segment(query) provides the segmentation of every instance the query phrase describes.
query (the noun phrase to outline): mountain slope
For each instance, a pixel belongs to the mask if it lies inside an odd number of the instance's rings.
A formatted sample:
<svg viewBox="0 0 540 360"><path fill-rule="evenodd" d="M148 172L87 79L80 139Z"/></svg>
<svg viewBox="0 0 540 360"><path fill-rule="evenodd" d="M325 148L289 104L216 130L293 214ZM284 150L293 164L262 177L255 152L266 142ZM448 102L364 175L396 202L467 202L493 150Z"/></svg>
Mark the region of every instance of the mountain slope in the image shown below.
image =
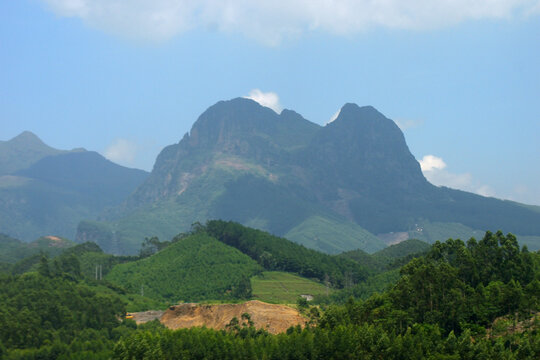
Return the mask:
<svg viewBox="0 0 540 360"><path fill-rule="evenodd" d="M31 132L26 131L7 141L0 141L0 176L14 173L15 172L26 168L35 163L44 157L66 153L66 151L55 149L45 144L41 139ZM71 150L75 152L80 150Z"/></svg>
<svg viewBox="0 0 540 360"><path fill-rule="evenodd" d="M359 249L375 251L386 246L375 234L402 232L406 236L427 224L438 224L432 233L452 237L458 227L476 230L499 229L521 235L540 236L540 213L519 204L432 185L423 176L419 164L409 150L402 133L395 123L370 106L344 105L335 121L321 127L288 110L278 114L248 99L239 98L214 104L201 115L179 143L167 147L159 154L151 175L121 207L107 214L108 226L122 252L133 252L145 236L158 235L166 240L178 232L187 230L192 222L213 219L231 220L284 236L313 248L331 253ZM433 235L427 241L442 240ZM93 239L105 248L100 239Z"/></svg>
<svg viewBox="0 0 540 360"><path fill-rule="evenodd" d="M63 152L42 158L26 168L17 171L9 175L0 176L0 231L26 241L30 241L42 235L56 235L70 238L74 237L78 223L83 219L94 219L106 208L118 205L146 179L147 173L141 170L130 169L114 164L95 152L83 151Z"/></svg>
<svg viewBox="0 0 540 360"><path fill-rule="evenodd" d="M151 298L173 302L184 301L193 301L237 298L239 294L235 294L235 290L242 285L242 281L246 282L249 288L249 278L263 270L255 261L233 248L228 246L205 234L194 234L175 242L163 250L152 256L138 261L117 265L107 274L106 279L121 286L132 292L144 291L145 295Z"/></svg>
<svg viewBox="0 0 540 360"><path fill-rule="evenodd" d="M68 248L74 246L74 243L68 240L52 236L40 238L30 243L26 243L8 236L0 233L0 263L15 263L18 261L36 254L44 253L51 257L53 257L61 253Z"/></svg>

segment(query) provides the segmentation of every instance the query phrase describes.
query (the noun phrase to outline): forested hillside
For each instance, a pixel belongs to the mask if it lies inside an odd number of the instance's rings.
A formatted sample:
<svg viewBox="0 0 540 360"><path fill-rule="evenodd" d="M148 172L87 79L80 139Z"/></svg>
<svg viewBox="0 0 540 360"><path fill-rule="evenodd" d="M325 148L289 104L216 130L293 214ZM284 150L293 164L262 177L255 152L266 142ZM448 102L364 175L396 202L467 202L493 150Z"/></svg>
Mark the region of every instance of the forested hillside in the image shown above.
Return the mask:
<svg viewBox="0 0 540 360"><path fill-rule="evenodd" d="M365 268L359 264L349 260L331 256L294 243L286 239L277 237L262 231L246 227L234 222L228 222L216 220L207 222L204 229L207 233L222 242L238 249L252 258L267 270L276 270L296 273L304 277L317 279L321 282L328 282L331 286L340 288L351 282L360 282L368 276Z"/></svg>
<svg viewBox="0 0 540 360"><path fill-rule="evenodd" d="M27 243L0 233L0 263L8 263L12 264L25 258L41 253L51 256L55 256L61 253L68 248L75 245L74 243L69 240L51 236L47 237L42 237L32 242Z"/></svg>
<svg viewBox="0 0 540 360"><path fill-rule="evenodd" d="M434 245L427 255L413 260L401 270L401 277L393 289L373 296L365 301L356 301L351 298L345 305L333 305L327 308L322 317L311 316L318 326L292 329L285 334L272 336L246 328L219 333L203 329L136 333L117 343L113 353L116 359L128 359L135 354L132 347L145 341L148 345L138 349L140 356L157 352L163 358L172 357L180 351L185 351L190 358L235 359L239 356L250 358L281 358L328 359L359 358L409 359L437 358L444 359L536 359L540 354L539 320L536 313L540 308L540 255L520 248L513 235L493 234L488 232L481 241L470 240L466 244L460 240L452 240Z"/></svg>
<svg viewBox="0 0 540 360"><path fill-rule="evenodd" d="M132 292L144 292L145 296L159 300L174 303L180 301L186 301L191 302L205 300L249 298L251 294L251 287L249 279L263 270L255 261L233 248L225 245L213 238L203 233L197 233L182 238L178 238L170 245L161 251L149 257L136 261L115 266L107 275L106 279L123 287Z"/></svg>
<svg viewBox="0 0 540 360"><path fill-rule="evenodd" d="M145 359L149 358L226 359L248 358L307 359L377 358L392 359L446 358L451 359L536 359L540 356L539 318L540 304L540 254L520 247L514 235L487 232L481 240L449 240L437 243L421 254L412 251L424 248L422 244L412 242L406 246L415 257L397 271L396 284L386 290L363 299L351 297L339 306L331 301L315 305L299 302L299 307L309 318L306 327L291 328L286 333L275 335L250 327L249 317L234 321L223 331L197 328L171 331L156 323L136 326L134 322L122 319L127 304L139 290L111 284L107 280L95 281L83 273L80 259L90 254L104 254L95 245L85 244L70 248L52 261L42 256L34 270L20 275L0 274L0 355L7 359ZM282 239L233 223L217 221L195 227L191 234L181 234L172 242L160 242L156 239L147 239L138 259L122 258L126 263L113 266L107 277L112 279L117 270L128 280L133 275L134 283L150 280L148 291L171 293L177 288L170 284L191 281L182 290L202 293L206 285L195 284L209 274L201 266L213 261L221 272L219 278L229 278L229 264L234 263L233 269L249 269L256 272L263 268L253 259L223 242L235 242L237 247L246 248L252 243L252 255L267 243L266 251L273 251L283 244ZM276 260L289 259L294 265L294 258L275 251ZM175 263L180 277L168 272ZM398 255L394 249L385 252L387 257ZM221 236L219 241L211 237L210 233ZM302 250L285 248L293 254ZM319 258L325 263L328 256Z"/></svg>
<svg viewBox="0 0 540 360"><path fill-rule="evenodd" d="M127 168L113 163L95 152L78 149L67 151L54 149L46 145L35 134L26 132L8 141L0 141L0 231L18 239L28 242L42 236L54 236L74 238L78 223L84 219L94 219L107 208L118 205L142 183L148 175L145 171Z"/></svg>
<svg viewBox="0 0 540 360"><path fill-rule="evenodd" d="M414 239L410 239L390 246L373 254L369 254L359 249L342 253L337 256L347 258L355 261L376 273L398 267L404 264L404 262L413 257L418 256L427 251L430 247L430 245L422 241Z"/></svg>

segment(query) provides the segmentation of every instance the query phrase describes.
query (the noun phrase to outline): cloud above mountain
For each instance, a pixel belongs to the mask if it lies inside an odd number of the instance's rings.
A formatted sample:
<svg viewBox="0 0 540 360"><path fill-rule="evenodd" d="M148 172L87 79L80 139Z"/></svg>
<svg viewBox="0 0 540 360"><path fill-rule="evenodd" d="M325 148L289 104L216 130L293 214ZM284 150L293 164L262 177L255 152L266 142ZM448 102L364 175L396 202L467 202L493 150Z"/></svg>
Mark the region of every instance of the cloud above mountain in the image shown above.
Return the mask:
<svg viewBox="0 0 540 360"><path fill-rule="evenodd" d="M104 150L103 154L107 159L124 166L132 166L135 160L139 149L138 148L137 144L129 140L121 138L117 138Z"/></svg>
<svg viewBox="0 0 540 360"><path fill-rule="evenodd" d="M279 101L279 97L276 93L272 92L264 92L259 89L254 89L250 91L249 95L245 96L245 98L251 99L263 106L270 108L279 114L283 108Z"/></svg>
<svg viewBox="0 0 540 360"><path fill-rule="evenodd" d="M452 188L472 192L484 196L494 196L495 194L493 189L488 185L478 183L470 173L455 173L447 170L447 165L442 158L432 155L425 155L419 162L423 173L427 180L433 184L439 186L446 186Z"/></svg>
<svg viewBox="0 0 540 360"><path fill-rule="evenodd" d="M347 35L359 33L376 27L417 30L434 29L457 24L468 20L495 19L535 16L539 14L540 0L413 0L409 1L393 0L380 1L362 0L276 0L272 1L230 0L40 0L58 15L79 18L92 27L130 38L150 40L165 40L193 29L201 29L231 33L238 33L270 45L276 45L287 39L296 38L307 32L320 31L338 35Z"/></svg>

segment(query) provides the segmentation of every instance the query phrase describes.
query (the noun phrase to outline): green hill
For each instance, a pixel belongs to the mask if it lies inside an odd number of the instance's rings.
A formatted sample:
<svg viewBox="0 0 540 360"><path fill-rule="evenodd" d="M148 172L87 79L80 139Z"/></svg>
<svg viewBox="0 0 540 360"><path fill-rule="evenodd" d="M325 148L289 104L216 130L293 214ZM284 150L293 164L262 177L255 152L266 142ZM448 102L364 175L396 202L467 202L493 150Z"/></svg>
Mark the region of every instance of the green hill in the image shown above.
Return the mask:
<svg viewBox="0 0 540 360"><path fill-rule="evenodd" d="M367 252L373 252L382 249L385 245L375 236L356 224L337 217L315 215L308 218L287 232L283 237L310 248L320 250L330 254L336 254L354 248L360 248Z"/></svg>
<svg viewBox="0 0 540 360"><path fill-rule="evenodd" d="M28 167L45 157L68 152L50 147L44 143L34 134L28 131L26 131L7 141L0 141L0 176L10 174Z"/></svg>
<svg viewBox="0 0 540 360"><path fill-rule="evenodd" d="M356 250L348 251L337 255L337 257L349 259L354 261L368 269L372 272L378 272L385 268L385 263L381 258L376 258L371 254L369 254L362 250L358 249Z"/></svg>
<svg viewBox="0 0 540 360"><path fill-rule="evenodd" d="M236 250L203 233L199 233L178 239L165 249L147 258L133 262L117 265L107 274L106 279L125 288L130 292L135 293L143 291L144 295L154 299L172 302L243 298L250 296L250 290L249 278L263 270L254 260Z"/></svg>
<svg viewBox="0 0 540 360"><path fill-rule="evenodd" d="M419 255L429 250L430 246L428 243L415 239L410 239L385 248L373 254L369 254L360 249L346 252L339 254L339 257L351 259L369 269L374 273L378 273L390 270L403 264L404 261L408 261L412 256Z"/></svg>
<svg viewBox="0 0 540 360"><path fill-rule="evenodd" d="M417 239L411 239L392 245L373 254L373 258L384 259L397 259L406 257L410 255L415 254L426 252L430 249L431 245L427 243Z"/></svg>
<svg viewBox="0 0 540 360"><path fill-rule="evenodd" d="M75 244L69 240L56 237L42 237L30 243L26 243L8 236L4 234L0 234L0 262L13 264L25 258L42 253L52 257L58 255L68 248L74 246Z"/></svg>
<svg viewBox="0 0 540 360"><path fill-rule="evenodd" d="M340 288L346 286L350 282L358 282L364 280L368 274L367 269L353 261L326 254L303 246L263 231L246 227L231 221L212 220L207 222L206 226L201 229L225 244L235 247L256 261L268 271L284 271L297 274L307 278L316 279L322 283L329 282L332 287Z"/></svg>
<svg viewBox="0 0 540 360"><path fill-rule="evenodd" d="M0 176L0 229L9 235L25 241L30 241L40 236L51 235L74 238L78 223L84 219L94 219L106 208L118 205L140 185L148 174L141 170L130 169L114 164L95 152L79 151L59 154L42 158L33 164L10 175Z"/></svg>

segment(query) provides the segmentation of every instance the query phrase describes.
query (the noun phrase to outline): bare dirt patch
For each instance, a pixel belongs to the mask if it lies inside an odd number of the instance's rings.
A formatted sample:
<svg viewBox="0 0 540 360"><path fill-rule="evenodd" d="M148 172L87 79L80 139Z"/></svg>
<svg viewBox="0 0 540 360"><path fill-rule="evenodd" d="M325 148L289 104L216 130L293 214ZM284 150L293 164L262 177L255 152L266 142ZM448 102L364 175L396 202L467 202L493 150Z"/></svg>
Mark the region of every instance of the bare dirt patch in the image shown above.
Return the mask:
<svg viewBox="0 0 540 360"><path fill-rule="evenodd" d="M54 242L61 242L62 240L62 239L56 236L48 235L50 236L46 236L44 237Z"/></svg>
<svg viewBox="0 0 540 360"><path fill-rule="evenodd" d="M141 324L144 323L158 319L161 319L164 313L164 311L155 310L150 310L152 311L139 312L135 312L130 314L133 315L133 320L135 320L137 324Z"/></svg>
<svg viewBox="0 0 540 360"><path fill-rule="evenodd" d="M260 301L255 300L240 304L223 304L209 305L189 303L172 306L160 317L160 321L167 327L171 329L175 329L207 326L205 327L219 330L224 329L235 316L239 321L244 313L248 313L257 329L264 329L273 334L285 332L289 327L299 325L304 326L307 321L296 309L283 305L268 304Z"/></svg>

